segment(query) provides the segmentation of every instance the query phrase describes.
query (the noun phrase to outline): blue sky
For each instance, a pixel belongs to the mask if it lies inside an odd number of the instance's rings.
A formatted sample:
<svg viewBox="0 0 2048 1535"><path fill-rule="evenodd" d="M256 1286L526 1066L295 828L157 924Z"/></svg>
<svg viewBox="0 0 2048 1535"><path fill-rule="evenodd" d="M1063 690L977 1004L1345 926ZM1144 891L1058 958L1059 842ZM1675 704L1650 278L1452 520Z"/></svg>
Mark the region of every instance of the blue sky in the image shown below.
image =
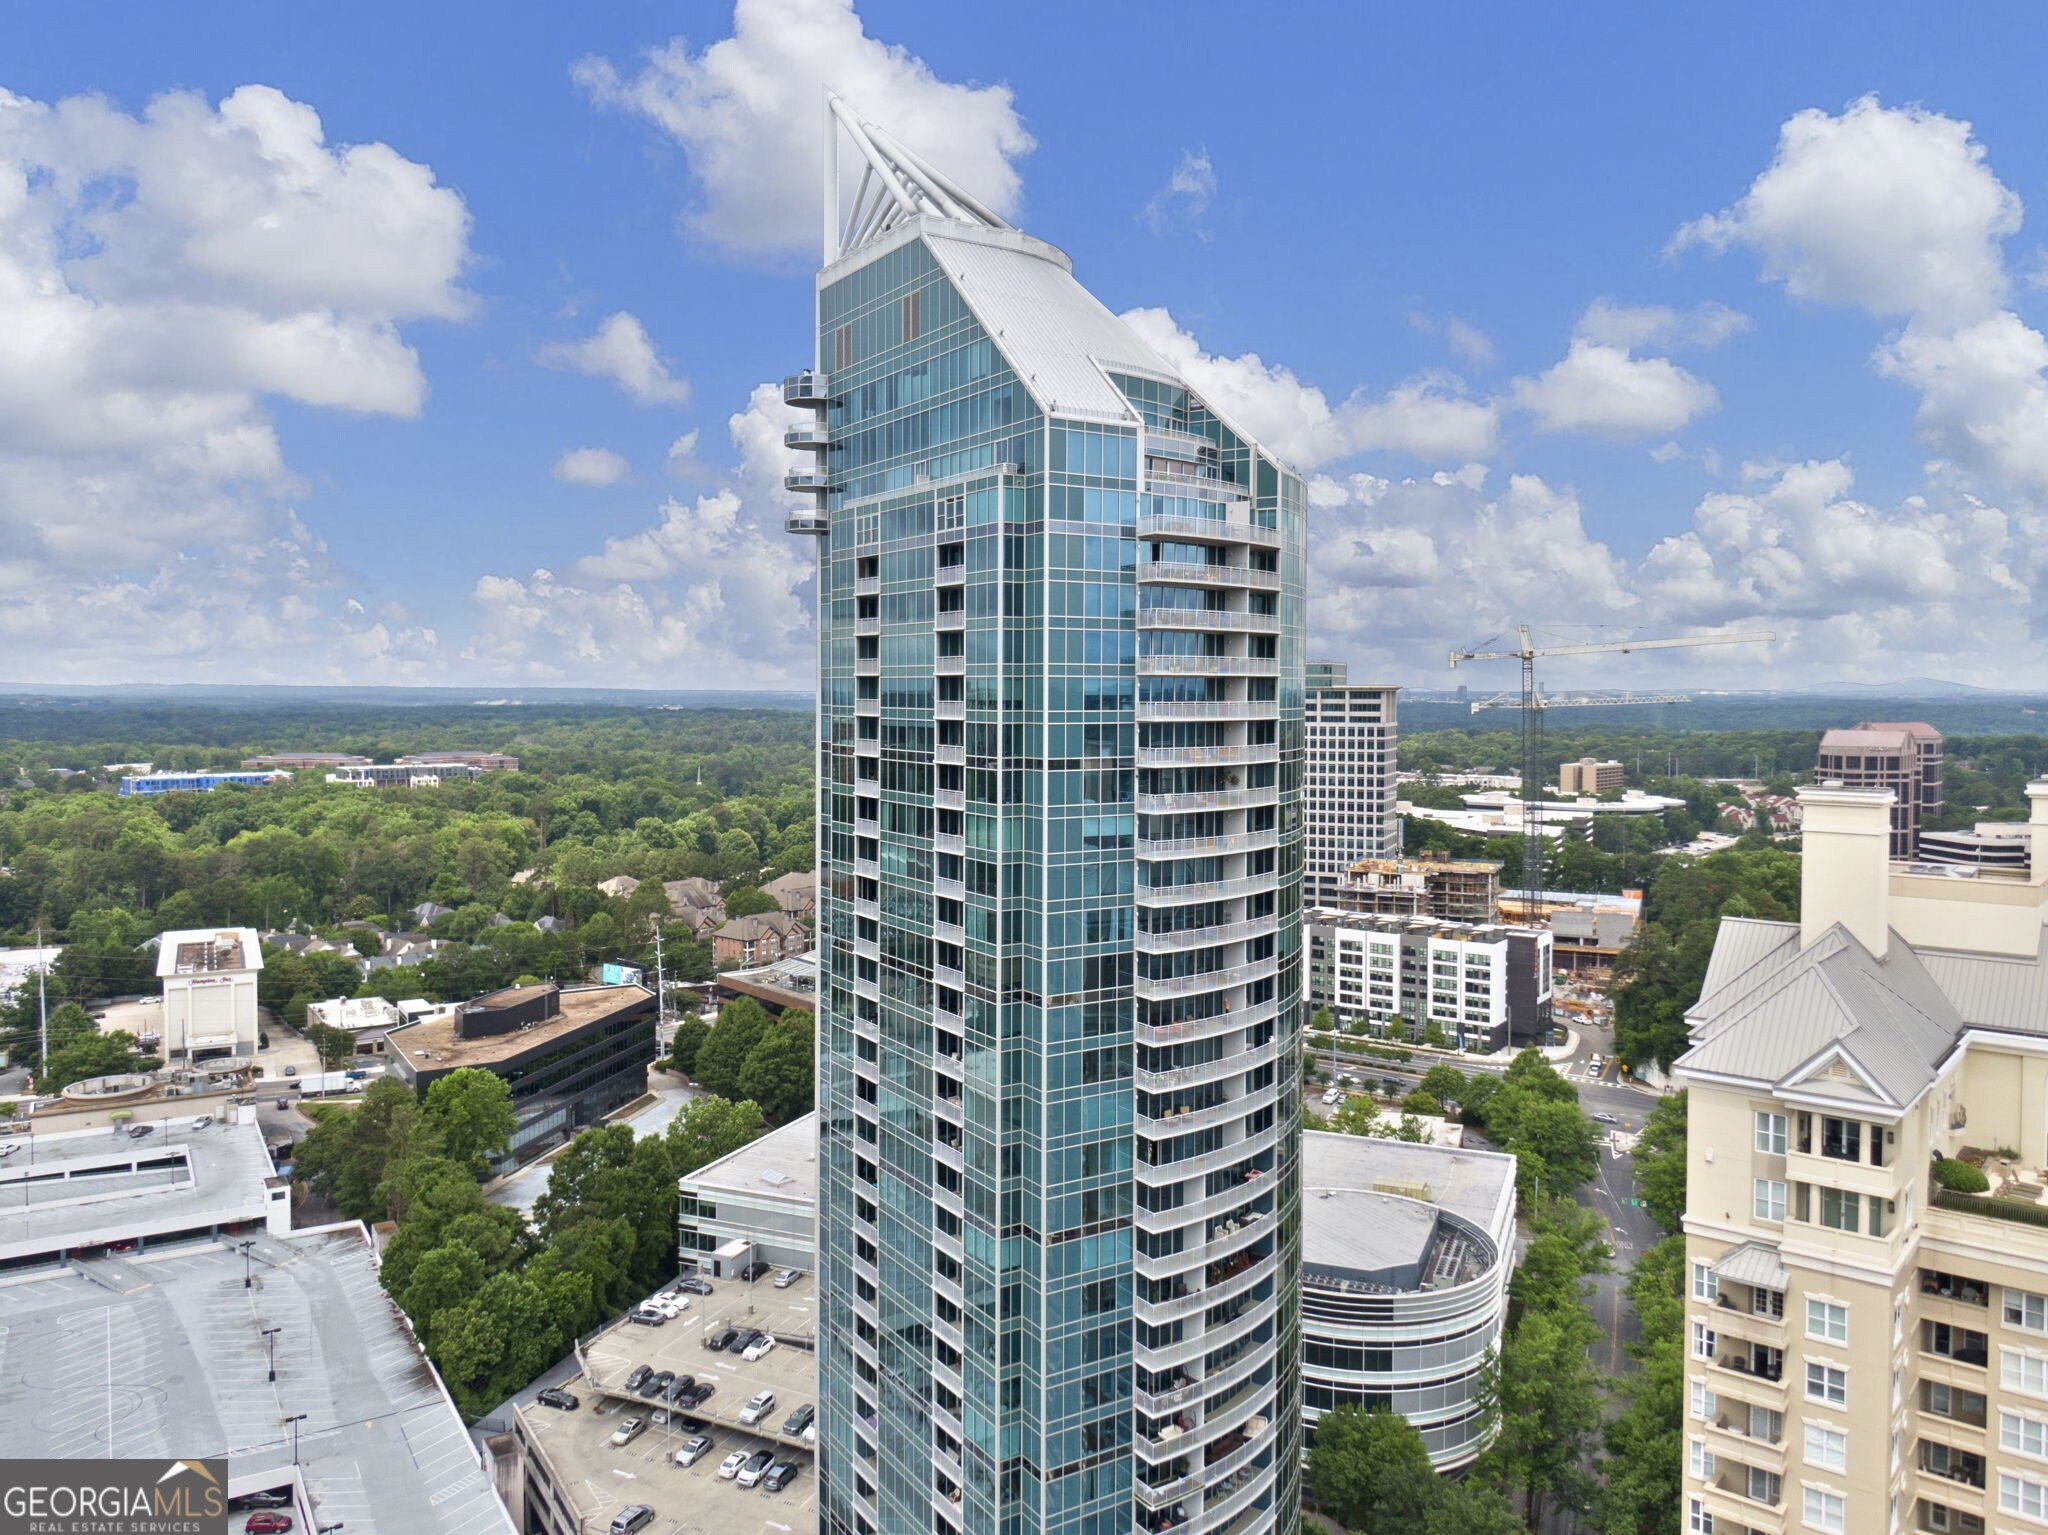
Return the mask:
<svg viewBox="0 0 2048 1535"><path fill-rule="evenodd" d="M1557 675L1558 681L1875 680L1930 673L1988 685L2048 685L2040 506L2048 493L2048 296L2029 206L2048 195L2039 12L1987 7L1965 29L1932 8L1582 6L1549 16L1525 7L954 6L754 0L745 5L358 5L323 14L259 3L49 8L13 22L0 99L0 503L0 681L273 680L716 686L802 682L808 673L807 548L779 533L780 408L755 388L805 361L821 79L1072 255L1081 278L1313 478L1317 649L1413 686L1446 682L1440 653L1523 618L1559 635L1772 626L1772 651L1682 654Z"/></svg>

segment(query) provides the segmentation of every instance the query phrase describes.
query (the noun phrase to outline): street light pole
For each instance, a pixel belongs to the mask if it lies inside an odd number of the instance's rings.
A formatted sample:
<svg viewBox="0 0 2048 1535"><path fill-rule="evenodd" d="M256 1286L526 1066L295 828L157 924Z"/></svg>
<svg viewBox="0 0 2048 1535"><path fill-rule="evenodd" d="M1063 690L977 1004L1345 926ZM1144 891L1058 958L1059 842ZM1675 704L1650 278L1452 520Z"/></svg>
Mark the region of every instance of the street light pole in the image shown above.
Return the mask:
<svg viewBox="0 0 2048 1535"><path fill-rule="evenodd" d="M245 1290L253 1289L251 1250L254 1244L252 1240L244 1240L237 1244L245 1260Z"/></svg>
<svg viewBox="0 0 2048 1535"><path fill-rule="evenodd" d="M302 1413L286 1417L283 1422L291 1426L293 1437L293 1464L296 1469L299 1465L299 1439L300 1431L299 1426L306 1418L308 1414Z"/></svg>
<svg viewBox="0 0 2048 1535"><path fill-rule="evenodd" d="M268 1380L272 1383L276 1381L275 1360L275 1337L283 1330L281 1326L262 1329L262 1335L265 1339L268 1351Z"/></svg>

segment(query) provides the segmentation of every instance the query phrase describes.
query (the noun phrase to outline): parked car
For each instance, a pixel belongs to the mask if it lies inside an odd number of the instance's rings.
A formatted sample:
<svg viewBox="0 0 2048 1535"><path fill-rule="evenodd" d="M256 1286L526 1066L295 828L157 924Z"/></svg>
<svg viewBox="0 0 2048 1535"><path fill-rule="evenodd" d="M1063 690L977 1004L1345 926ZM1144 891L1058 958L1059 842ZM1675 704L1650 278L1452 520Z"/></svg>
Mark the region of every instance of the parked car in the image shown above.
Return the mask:
<svg viewBox="0 0 2048 1535"><path fill-rule="evenodd" d="M754 1453L741 1468L735 1477L740 1487L752 1487L758 1484L774 1461L774 1453L764 1449Z"/></svg>
<svg viewBox="0 0 2048 1535"><path fill-rule="evenodd" d="M725 1479L733 1479L749 1459L749 1453L743 1450L736 1450L728 1455L721 1463L716 1473L719 1477Z"/></svg>
<svg viewBox="0 0 2048 1535"><path fill-rule="evenodd" d="M743 1407L739 1416L740 1423L745 1426L751 1426L759 1423L775 1407L776 1397L773 1391L764 1390L755 1394Z"/></svg>
<svg viewBox="0 0 2048 1535"><path fill-rule="evenodd" d="M769 1272L771 1265L762 1260L757 1260L744 1267L739 1276L742 1281L751 1283L757 1280Z"/></svg>
<svg viewBox="0 0 2048 1535"><path fill-rule="evenodd" d="M623 1390L630 1392L637 1391L654 1373L651 1366L643 1363L635 1367L623 1381Z"/></svg>
<svg viewBox="0 0 2048 1535"><path fill-rule="evenodd" d="M725 1344L725 1352L737 1354L741 1353L755 1342L759 1335L757 1329L739 1328Z"/></svg>
<svg viewBox="0 0 2048 1535"><path fill-rule="evenodd" d="M674 1454L674 1464L680 1467L690 1467L712 1450L714 1441L707 1435L698 1434L686 1441Z"/></svg>
<svg viewBox="0 0 2048 1535"><path fill-rule="evenodd" d="M21 1142L9 1141L0 1143L0 1160L13 1155L21 1149Z"/></svg>
<svg viewBox="0 0 2048 1535"><path fill-rule="evenodd" d="M714 1288L708 1281L696 1276L686 1276L676 1281L674 1288L678 1291L699 1296L711 1296L714 1292Z"/></svg>
<svg viewBox="0 0 2048 1535"><path fill-rule="evenodd" d="M715 1390L715 1384L707 1380L698 1382L679 1398L676 1405L688 1409L694 1409L700 1406L712 1396Z"/></svg>
<svg viewBox="0 0 2048 1535"><path fill-rule="evenodd" d="M289 1490L269 1489L244 1494L232 1498L229 1505L232 1510L261 1509L288 1507L293 1499Z"/></svg>
<svg viewBox="0 0 2048 1535"><path fill-rule="evenodd" d="M666 1399L673 1404L677 1403L695 1387L695 1377L685 1374L677 1376L666 1392Z"/></svg>
<svg viewBox="0 0 2048 1535"><path fill-rule="evenodd" d="M287 1065L283 1068L282 1075L288 1078L297 1076L297 1069L295 1065Z"/></svg>
<svg viewBox="0 0 2048 1535"><path fill-rule="evenodd" d="M1593 1113L1589 1116L1594 1122L1611 1125L1620 1123L1619 1116L1608 1112L1600 1111Z"/></svg>
<svg viewBox="0 0 2048 1535"><path fill-rule="evenodd" d="M127 1132L131 1139L141 1139L153 1133L156 1127L152 1124L138 1124L130 1127Z"/></svg>
<svg viewBox="0 0 2048 1535"><path fill-rule="evenodd" d="M785 1268L776 1273L773 1280L773 1287L780 1289L786 1289L791 1287L803 1277L803 1271L796 1268Z"/></svg>
<svg viewBox="0 0 2048 1535"><path fill-rule="evenodd" d="M192 1129L196 1131L209 1127L213 1120L211 1114L198 1116L193 1122Z"/></svg>
<svg viewBox="0 0 2048 1535"><path fill-rule="evenodd" d="M664 1394L676 1378L673 1371L664 1370L648 1378L640 1387L638 1393L642 1398L657 1399Z"/></svg>
<svg viewBox="0 0 2048 1535"><path fill-rule="evenodd" d="M542 1390L536 1397L536 1404L560 1410L569 1411L577 1410L580 1406L580 1400L569 1392L560 1388L551 1387Z"/></svg>
<svg viewBox="0 0 2048 1535"><path fill-rule="evenodd" d="M776 1340L772 1335L764 1333L758 1336L755 1340L742 1354L743 1359L749 1362L755 1361L763 1357L775 1348Z"/></svg>
<svg viewBox="0 0 2048 1535"><path fill-rule="evenodd" d="M793 1437L801 1435L815 1418L815 1407L811 1404L804 1404L795 1409L784 1421L782 1431L784 1435Z"/></svg>
<svg viewBox="0 0 2048 1535"><path fill-rule="evenodd" d="M646 1306L641 1306L630 1313L629 1320L633 1323L646 1326L664 1326L670 1318L669 1314L661 1310Z"/></svg>
<svg viewBox="0 0 2048 1535"><path fill-rule="evenodd" d="M796 1479L800 1469L799 1464L791 1459L774 1462L759 1483L765 1492L779 1492Z"/></svg>
<svg viewBox="0 0 2048 1535"><path fill-rule="evenodd" d="M649 1297L643 1304L641 1309L661 1312L666 1319L673 1319L688 1307L688 1298L665 1293Z"/></svg>
<svg viewBox="0 0 2048 1535"><path fill-rule="evenodd" d="M293 1101L287 1096L281 1096L276 1099L275 1104L276 1108L280 1110L290 1110Z"/></svg>
<svg viewBox="0 0 2048 1535"><path fill-rule="evenodd" d="M614 1519L610 1527L610 1535L631 1535L651 1522L655 1515L654 1508L645 1504L633 1504L622 1510Z"/></svg>
<svg viewBox="0 0 2048 1535"><path fill-rule="evenodd" d="M609 1444L615 1448L628 1444L646 1428L646 1421L640 1417L634 1416L624 1419L610 1437Z"/></svg>
<svg viewBox="0 0 2048 1535"><path fill-rule="evenodd" d="M287 1535L293 1528L293 1520L289 1514L273 1510L266 1510L251 1514L242 1528L249 1535Z"/></svg>
<svg viewBox="0 0 2048 1535"><path fill-rule="evenodd" d="M739 1336L737 1330L730 1328L708 1330L703 1341L705 1349L715 1352L722 1351Z"/></svg>

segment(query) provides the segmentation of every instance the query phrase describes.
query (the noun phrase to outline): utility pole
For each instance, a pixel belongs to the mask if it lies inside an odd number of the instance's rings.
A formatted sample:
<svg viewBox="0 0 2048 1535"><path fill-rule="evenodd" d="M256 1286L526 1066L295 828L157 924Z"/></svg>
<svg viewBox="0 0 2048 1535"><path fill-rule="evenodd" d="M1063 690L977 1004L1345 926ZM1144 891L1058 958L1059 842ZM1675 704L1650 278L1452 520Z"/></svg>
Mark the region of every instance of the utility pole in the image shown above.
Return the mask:
<svg viewBox="0 0 2048 1535"><path fill-rule="evenodd" d="M657 978L657 1038L664 1041L668 1022L668 999L666 989L661 925L657 917L655 921L655 947Z"/></svg>
<svg viewBox="0 0 2048 1535"><path fill-rule="evenodd" d="M49 1053L46 983L48 960L43 950L42 930L38 924L36 933L40 1051L36 1074L39 1084L45 1072Z"/></svg>

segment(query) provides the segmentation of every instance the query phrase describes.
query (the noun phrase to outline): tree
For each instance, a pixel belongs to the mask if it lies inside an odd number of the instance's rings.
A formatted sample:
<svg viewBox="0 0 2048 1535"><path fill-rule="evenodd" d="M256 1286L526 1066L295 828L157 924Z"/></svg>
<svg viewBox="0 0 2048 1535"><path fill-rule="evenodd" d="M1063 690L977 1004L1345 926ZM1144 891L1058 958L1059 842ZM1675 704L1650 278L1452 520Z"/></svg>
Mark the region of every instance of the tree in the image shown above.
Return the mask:
<svg viewBox="0 0 2048 1535"><path fill-rule="evenodd" d="M481 1177L487 1169L490 1156L505 1151L517 1122L508 1084L490 1070L464 1066L431 1083L425 1097L425 1113L440 1134L446 1155Z"/></svg>
<svg viewBox="0 0 2048 1535"><path fill-rule="evenodd" d="M1307 1464L1307 1488L1324 1510L1348 1528L1373 1534L1412 1529L1429 1503L1435 1479L1427 1449L1418 1431L1404 1418L1382 1408L1368 1412L1352 1403L1325 1411L1316 1424Z"/></svg>
<svg viewBox="0 0 2048 1535"><path fill-rule="evenodd" d="M1684 1315L1687 1262L1683 1235L1671 1235L1644 1254L1631 1273L1626 1291L1642 1323L1642 1338L1630 1347L1641 1368L1617 1382L1626 1403L1606 1427L1600 1517L1602 1535L1677 1535L1682 1486L1685 1397Z"/></svg>
<svg viewBox="0 0 2048 1535"><path fill-rule="evenodd" d="M630 1277L630 1288L645 1293L673 1272L677 1192L673 1165L664 1137L636 1140L630 1125L619 1124L587 1129L553 1160L548 1185L533 1208L534 1224L544 1242L551 1245L584 1219L624 1219L633 1234L631 1261L625 1271Z"/></svg>
<svg viewBox="0 0 2048 1535"><path fill-rule="evenodd" d="M1431 1019L1421 1034L1419 1043L1433 1048L1442 1049L1446 1048L1449 1042L1441 1023Z"/></svg>
<svg viewBox="0 0 2048 1535"><path fill-rule="evenodd" d="M1465 1100L1467 1077L1456 1068L1445 1063L1439 1063L1428 1070L1419 1082L1419 1089L1441 1104L1462 1104Z"/></svg>
<svg viewBox="0 0 2048 1535"><path fill-rule="evenodd" d="M1525 1520L1531 1531L1542 1530L1546 1510L1553 1501L1566 1509L1582 1510L1588 1505L1591 1483L1581 1465L1602 1418L1600 1379L1590 1362L1589 1350L1597 1334L1582 1307L1577 1313L1530 1310L1508 1331L1498 1351L1482 1367L1479 1398L1497 1426L1497 1438L1479 1462L1482 1473L1521 1495Z"/></svg>
<svg viewBox="0 0 2048 1535"><path fill-rule="evenodd" d="M54 1093L75 1082L141 1070L146 1059L152 1067L161 1063L155 1058L141 1056L134 1036L121 1030L107 1033L96 1032L77 1037L60 1049L54 1048L35 1084L38 1093Z"/></svg>
<svg viewBox="0 0 2048 1535"><path fill-rule="evenodd" d="M1512 1506L1498 1491L1472 1480L1461 1482L1440 1480L1416 1535L1524 1535L1525 1528Z"/></svg>
<svg viewBox="0 0 2048 1535"><path fill-rule="evenodd" d="M671 1068L685 1076L693 1076L698 1052L711 1032L711 1026L700 1017L692 1015L684 1018L679 1022L673 1035L669 1060Z"/></svg>
<svg viewBox="0 0 2048 1535"><path fill-rule="evenodd" d="M1401 1101L1401 1106L1409 1115L1441 1117L1445 1112L1442 1104L1426 1090L1419 1087L1407 1094Z"/></svg>
<svg viewBox="0 0 2048 1535"><path fill-rule="evenodd" d="M1521 1104L1513 1120L1513 1127L1501 1145L1519 1158L1517 1181L1525 1199L1542 1183L1559 1192L1574 1188L1592 1178L1598 1168L1599 1138L1597 1128L1575 1104L1547 1100ZM1494 1122L1498 1126L1497 1098Z"/></svg>
<svg viewBox="0 0 2048 1535"><path fill-rule="evenodd" d="M762 1133L766 1123L761 1108L753 1102L732 1102L712 1094L690 1100L670 1123L664 1135L675 1171L678 1177L694 1172L749 1143Z"/></svg>
<svg viewBox="0 0 2048 1535"><path fill-rule="evenodd" d="M779 912L780 904L774 897L757 888L749 886L739 886L725 893L724 903L727 916L734 919L750 915Z"/></svg>
<svg viewBox="0 0 2048 1535"><path fill-rule="evenodd" d="M724 1005L713 1028L698 1050L692 1074L698 1084L711 1093L736 1100L744 1096L740 1086L740 1074L749 1056L767 1030L770 1016L753 998L740 997Z"/></svg>
<svg viewBox="0 0 2048 1535"><path fill-rule="evenodd" d="M1378 1107L1370 1097L1360 1094L1348 1096L1331 1117L1327 1125L1330 1130L1351 1135L1371 1136L1383 1134Z"/></svg>
<svg viewBox="0 0 2048 1535"><path fill-rule="evenodd" d="M789 1008L769 1022L740 1069L737 1086L746 1099L756 1102L771 1121L781 1125L810 1111L814 1103L814 1021L809 1011Z"/></svg>
<svg viewBox="0 0 2048 1535"><path fill-rule="evenodd" d="M1655 1220L1667 1233L1679 1231L1686 1202L1687 1132L1688 1098L1684 1091L1659 1099L1648 1115L1633 1152L1634 1175L1643 1200Z"/></svg>
<svg viewBox="0 0 2048 1535"><path fill-rule="evenodd" d="M413 1322L422 1346L432 1350L431 1320L438 1314L451 1312L479 1290L485 1279L485 1265L473 1250L459 1243L450 1243L427 1252L412 1267L402 1294L394 1295Z"/></svg>
<svg viewBox="0 0 2048 1535"><path fill-rule="evenodd" d="M1608 1270L1612 1255L1605 1224L1598 1213L1567 1198L1552 1196L1530 1214L1528 1247L1509 1284L1513 1319L1533 1311L1561 1313L1584 1308L1587 1298L1586 1276Z"/></svg>
<svg viewBox="0 0 2048 1535"><path fill-rule="evenodd" d="M1400 1042L1408 1039L1410 1031L1407 1021L1397 1014L1388 1020L1384 1029L1384 1037L1391 1041Z"/></svg>
<svg viewBox="0 0 2048 1535"><path fill-rule="evenodd" d="M355 1055L355 1038L351 1031L330 1025L317 1023L308 1025L303 1030L304 1036L317 1052L324 1066L330 1069L344 1067Z"/></svg>
<svg viewBox="0 0 2048 1535"><path fill-rule="evenodd" d="M412 1089L397 1077L384 1077L369 1085L358 1108L316 1125L300 1143L294 1158L296 1176L350 1219L376 1221L388 1218L390 1191L385 1186L387 1169L414 1158L436 1155L440 1150L439 1134L426 1117Z"/></svg>

